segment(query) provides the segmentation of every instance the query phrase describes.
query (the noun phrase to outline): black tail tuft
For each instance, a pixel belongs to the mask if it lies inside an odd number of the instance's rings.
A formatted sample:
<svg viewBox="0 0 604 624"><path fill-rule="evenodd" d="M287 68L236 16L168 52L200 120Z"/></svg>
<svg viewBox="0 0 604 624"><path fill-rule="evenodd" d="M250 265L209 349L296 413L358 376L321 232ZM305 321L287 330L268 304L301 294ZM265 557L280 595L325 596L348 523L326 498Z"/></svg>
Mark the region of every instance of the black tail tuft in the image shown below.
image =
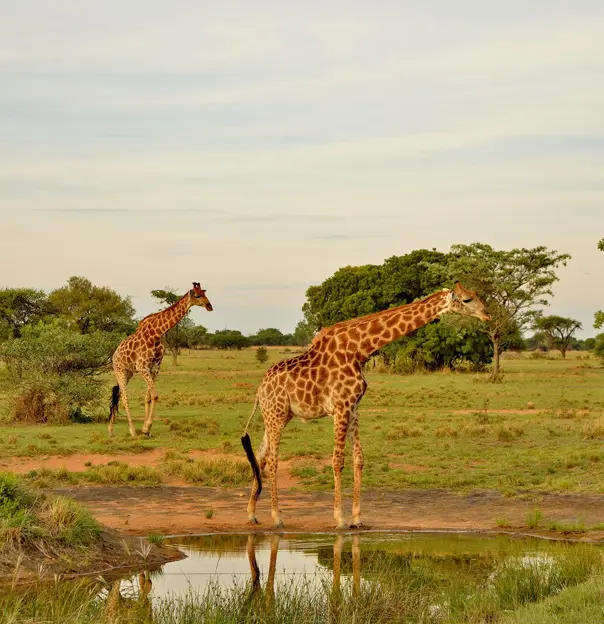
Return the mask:
<svg viewBox="0 0 604 624"><path fill-rule="evenodd" d="M246 433L241 439L242 445L245 451L253 471L254 477L258 485L256 496L256 500L258 498L262 490L262 483L260 470L252 448L251 440L249 434Z"/></svg>
<svg viewBox="0 0 604 624"><path fill-rule="evenodd" d="M119 401L120 397L120 389L119 385L115 385L112 389L112 394L110 406L109 421L113 417L118 414Z"/></svg>

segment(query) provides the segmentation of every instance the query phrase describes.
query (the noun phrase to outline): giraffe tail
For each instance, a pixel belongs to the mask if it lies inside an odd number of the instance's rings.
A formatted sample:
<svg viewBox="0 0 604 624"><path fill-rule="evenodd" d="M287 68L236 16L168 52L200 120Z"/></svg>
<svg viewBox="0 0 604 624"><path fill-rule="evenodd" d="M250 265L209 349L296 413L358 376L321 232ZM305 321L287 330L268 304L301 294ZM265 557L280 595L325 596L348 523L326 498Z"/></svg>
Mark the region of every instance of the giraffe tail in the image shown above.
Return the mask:
<svg viewBox="0 0 604 624"><path fill-rule="evenodd" d="M119 405L120 393L120 389L119 385L115 385L112 389L112 394L110 406L110 410L108 422L115 418L119 412L118 409Z"/></svg>
<svg viewBox="0 0 604 624"><path fill-rule="evenodd" d="M255 482L257 486L255 497L257 501L258 496L259 497L262 490L262 483L260 470L253 450L251 440L249 435L247 432L241 438L242 445L245 451L253 472Z"/></svg>

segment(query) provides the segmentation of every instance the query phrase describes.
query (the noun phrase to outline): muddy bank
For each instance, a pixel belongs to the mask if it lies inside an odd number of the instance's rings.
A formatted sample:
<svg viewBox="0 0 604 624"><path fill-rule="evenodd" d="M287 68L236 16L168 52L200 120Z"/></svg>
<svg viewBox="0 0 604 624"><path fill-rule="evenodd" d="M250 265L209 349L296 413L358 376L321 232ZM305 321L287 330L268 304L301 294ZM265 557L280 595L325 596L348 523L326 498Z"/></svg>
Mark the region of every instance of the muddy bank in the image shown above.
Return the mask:
<svg viewBox="0 0 604 624"><path fill-rule="evenodd" d="M389 491L367 489L362 495L362 516L367 528L387 531L408 530L498 530L505 518L507 530L536 534L549 534L545 529L527 529L527 515L537 507L543 514L543 528L551 521L570 523L582 520L586 527L604 522L604 496L544 493L525 498L508 498L496 492L474 492L463 496L439 490ZM249 489L220 489L196 487L99 487L57 489L52 492L70 496L87 507L101 523L127 535L217 533L272 530L269 495L262 495L258 504L258 518L262 524L254 527L247 524L246 508ZM302 492L287 490L280 493L280 507L287 531L302 532L334 531L332 492ZM588 531L577 535L597 539L604 539L604 531ZM345 499L345 512L350 514L350 496Z"/></svg>

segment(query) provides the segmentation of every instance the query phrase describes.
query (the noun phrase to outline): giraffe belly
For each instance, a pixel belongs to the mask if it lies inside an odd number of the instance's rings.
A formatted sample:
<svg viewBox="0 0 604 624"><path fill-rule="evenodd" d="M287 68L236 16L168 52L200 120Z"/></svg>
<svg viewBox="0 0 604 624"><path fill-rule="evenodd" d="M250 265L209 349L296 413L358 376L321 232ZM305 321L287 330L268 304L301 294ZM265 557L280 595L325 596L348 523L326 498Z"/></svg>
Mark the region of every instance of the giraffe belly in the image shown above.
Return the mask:
<svg viewBox="0 0 604 624"><path fill-rule="evenodd" d="M290 409L293 414L304 422L324 417L328 415L324 408L321 406L316 406L298 405L292 402Z"/></svg>

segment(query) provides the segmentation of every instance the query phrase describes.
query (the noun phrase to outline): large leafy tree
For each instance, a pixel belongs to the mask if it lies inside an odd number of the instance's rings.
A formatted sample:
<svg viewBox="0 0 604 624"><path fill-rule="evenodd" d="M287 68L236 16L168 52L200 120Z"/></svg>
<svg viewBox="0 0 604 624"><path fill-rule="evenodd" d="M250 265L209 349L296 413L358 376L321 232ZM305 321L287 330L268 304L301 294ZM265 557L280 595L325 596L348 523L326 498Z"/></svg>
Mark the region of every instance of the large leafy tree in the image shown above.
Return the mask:
<svg viewBox="0 0 604 624"><path fill-rule="evenodd" d="M577 330L582 328L582 324L578 321L574 319L553 315L548 316L540 316L535 319L534 324L534 329L543 333L547 338L548 351L554 348L558 348L564 358L573 338L573 335Z"/></svg>
<svg viewBox="0 0 604 624"><path fill-rule="evenodd" d="M37 322L50 312L46 293L40 290L25 288L2 288L0 292L0 338L19 338L25 326Z"/></svg>
<svg viewBox="0 0 604 624"><path fill-rule="evenodd" d="M595 315L594 327L598 329L604 326L604 311L598 311ZM604 251L604 238L599 241L598 246L599 250Z"/></svg>
<svg viewBox="0 0 604 624"><path fill-rule="evenodd" d="M464 285L476 291L485 303L492 320L482 326L493 343L493 361L492 378L497 380L500 376L499 357L509 337L526 327L535 317L535 306L548 304L547 297L553 296L552 286L558 279L555 271L561 265L565 265L570 258L569 254L561 254L541 246L531 249L495 250L488 244L475 243L468 245L459 244L452 246L449 267L452 277L461 280Z"/></svg>
<svg viewBox="0 0 604 624"><path fill-rule="evenodd" d="M367 265L356 267L348 266L340 269L320 285L308 287L306 295L308 299L302 308L309 328L312 332L316 332L335 323L412 302L416 299L427 295L442 287L446 274L447 255L437 251L421 249L402 256L394 256L386 259L382 265Z"/></svg>
<svg viewBox="0 0 604 624"><path fill-rule="evenodd" d="M90 280L83 277L73 276L68 280L66 285L50 293L48 299L56 314L65 321L68 327L77 331L82 334L92 333L96 331L115 332L124 334L132 331L135 325L133 318L135 313L129 296L123 297L113 290L105 286L97 286L92 284Z"/></svg>
<svg viewBox="0 0 604 624"><path fill-rule="evenodd" d="M188 346L188 332L194 327L194 323L187 314L183 318L164 335L163 339L172 356L172 361L174 366L178 366L178 356L180 355L182 348ZM151 295L159 301L168 307L173 305L181 299L182 295L178 294L176 290L170 287L162 289L151 290Z"/></svg>

